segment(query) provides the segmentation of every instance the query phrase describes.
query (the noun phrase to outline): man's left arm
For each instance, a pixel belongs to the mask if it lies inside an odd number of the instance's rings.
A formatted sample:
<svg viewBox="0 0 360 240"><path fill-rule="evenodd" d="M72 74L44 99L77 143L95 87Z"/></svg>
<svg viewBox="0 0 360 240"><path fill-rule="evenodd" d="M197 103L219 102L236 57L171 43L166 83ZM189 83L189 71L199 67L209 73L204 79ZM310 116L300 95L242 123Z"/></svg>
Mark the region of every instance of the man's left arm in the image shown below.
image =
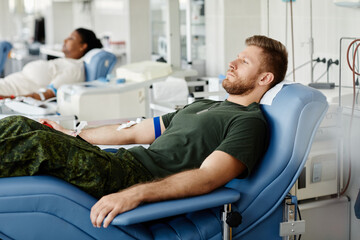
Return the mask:
<svg viewBox="0 0 360 240"><path fill-rule="evenodd" d="M94 227L101 227L102 223L106 228L118 214L131 210L144 202L153 202L194 196L208 193L217 188L225 184L245 171L246 167L243 163L230 155L222 151L215 151L208 156L202 164L199 169L190 170L175 174L161 180L153 182L135 185L122 191L104 196L92 207L90 218Z"/></svg>

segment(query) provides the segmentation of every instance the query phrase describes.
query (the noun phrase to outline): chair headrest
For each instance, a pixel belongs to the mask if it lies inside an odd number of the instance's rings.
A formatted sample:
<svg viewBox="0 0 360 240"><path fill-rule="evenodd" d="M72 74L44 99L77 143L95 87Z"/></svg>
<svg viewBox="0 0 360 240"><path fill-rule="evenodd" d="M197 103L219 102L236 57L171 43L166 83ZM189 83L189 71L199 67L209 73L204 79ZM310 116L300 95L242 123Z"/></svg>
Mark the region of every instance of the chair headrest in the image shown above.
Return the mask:
<svg viewBox="0 0 360 240"><path fill-rule="evenodd" d="M110 73L115 65L117 60L116 56L112 53L102 49L92 49L83 57L85 69L86 79L87 82L95 80L100 78L101 77L106 77L106 75Z"/></svg>

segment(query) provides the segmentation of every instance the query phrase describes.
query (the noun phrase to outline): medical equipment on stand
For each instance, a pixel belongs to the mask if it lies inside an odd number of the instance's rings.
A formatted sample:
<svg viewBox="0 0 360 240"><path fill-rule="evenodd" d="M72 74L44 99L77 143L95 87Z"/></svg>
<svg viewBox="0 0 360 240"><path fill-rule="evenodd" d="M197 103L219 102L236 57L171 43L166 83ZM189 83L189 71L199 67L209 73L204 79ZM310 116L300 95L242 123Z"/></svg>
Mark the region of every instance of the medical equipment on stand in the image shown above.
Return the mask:
<svg viewBox="0 0 360 240"><path fill-rule="evenodd" d="M14 99L6 99L0 100L0 119L10 116L17 115L22 115L26 117L31 119L38 120L41 118L45 118L57 122L61 125L66 128L72 129L76 127L77 120L74 115L70 116L61 116L57 114L56 109L56 103L52 102L44 102L33 99L22 97L18 97Z"/></svg>
<svg viewBox="0 0 360 240"><path fill-rule="evenodd" d="M18 113L28 115L42 115L55 114L56 112L57 106L56 108L56 104L57 103L40 101L30 97L18 97L14 99L7 99L4 101L4 105Z"/></svg>
<svg viewBox="0 0 360 240"><path fill-rule="evenodd" d="M221 100L225 100L227 93L223 88L221 83L223 79L219 78L215 78L207 77L199 78L195 81L187 81L183 78L179 78L169 77L166 81L153 84L151 91L150 98L151 96L150 108L153 116L163 115L164 114L175 111L182 108L186 105L191 103L199 99L211 99L217 101Z"/></svg>
<svg viewBox="0 0 360 240"><path fill-rule="evenodd" d="M84 120L88 121L123 118L135 118L141 116L149 116L148 95L149 86L155 82L162 81L173 72L170 64L148 61L144 61L137 63L129 64L121 67L116 70L116 79L125 79L125 83L117 83L117 80L108 82L100 81L94 81L85 83L69 85L65 85L59 88L57 96L58 110L61 115L76 115L79 120Z"/></svg>

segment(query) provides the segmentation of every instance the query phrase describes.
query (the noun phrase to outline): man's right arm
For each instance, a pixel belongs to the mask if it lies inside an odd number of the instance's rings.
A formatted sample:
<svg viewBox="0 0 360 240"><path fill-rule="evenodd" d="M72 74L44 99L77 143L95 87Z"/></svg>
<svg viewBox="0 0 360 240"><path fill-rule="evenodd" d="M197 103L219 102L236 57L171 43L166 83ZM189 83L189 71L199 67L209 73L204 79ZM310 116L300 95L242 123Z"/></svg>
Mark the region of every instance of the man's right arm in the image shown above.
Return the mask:
<svg viewBox="0 0 360 240"><path fill-rule="evenodd" d="M128 128L124 128L120 130L116 130L120 125L112 125L104 126L96 128L91 128L82 130L79 136L85 140L92 144L105 145L114 145L137 144L151 144L155 140L155 136L153 120L152 118L143 121ZM44 119L39 121L42 123L46 122L51 125L57 130L69 135L72 135L73 131L63 128L59 125L52 121ZM165 131L165 127L161 117L160 118L161 132Z"/></svg>

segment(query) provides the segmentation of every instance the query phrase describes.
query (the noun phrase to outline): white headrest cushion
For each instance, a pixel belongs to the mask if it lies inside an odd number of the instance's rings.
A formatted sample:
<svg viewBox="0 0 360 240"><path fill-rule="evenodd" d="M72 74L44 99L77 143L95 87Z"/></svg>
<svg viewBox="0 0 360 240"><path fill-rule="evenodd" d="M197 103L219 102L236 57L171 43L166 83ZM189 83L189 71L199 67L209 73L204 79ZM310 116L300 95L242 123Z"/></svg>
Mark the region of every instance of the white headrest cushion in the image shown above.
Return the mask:
<svg viewBox="0 0 360 240"><path fill-rule="evenodd" d="M292 84L296 83L288 80L283 80L283 81L277 84L266 92L262 98L260 102L260 104L271 105L273 100L285 84L286 85Z"/></svg>
<svg viewBox="0 0 360 240"><path fill-rule="evenodd" d="M94 48L96 49L93 49L88 52L84 55L82 59L84 59L82 60L88 64L91 62L92 57L99 53L99 52L103 51L105 51L99 48Z"/></svg>

